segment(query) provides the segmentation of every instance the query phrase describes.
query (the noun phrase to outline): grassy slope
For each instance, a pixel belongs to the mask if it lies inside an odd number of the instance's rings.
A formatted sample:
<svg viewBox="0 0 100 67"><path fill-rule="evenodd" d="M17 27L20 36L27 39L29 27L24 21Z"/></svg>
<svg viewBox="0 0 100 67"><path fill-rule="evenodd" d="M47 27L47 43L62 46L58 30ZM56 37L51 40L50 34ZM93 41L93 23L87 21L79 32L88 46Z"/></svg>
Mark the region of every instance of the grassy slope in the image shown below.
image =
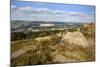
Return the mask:
<svg viewBox="0 0 100 67"><path fill-rule="evenodd" d="M12 48L11 50L12 54L15 53L15 52L23 49L24 50L31 49L25 52L27 53L25 53L15 58L11 59L11 64L14 65L30 65L35 64L33 65L38 64L43 64L56 63L71 62L87 61L94 61L95 59L95 46L92 44L94 44L94 34L91 34L91 36L88 36L88 34L86 32L90 31L88 30L84 31L81 32L86 36L86 37L88 41L89 45L87 48L84 48L80 46L73 46L73 44L70 44L66 42L62 43L64 42L61 42L61 37L54 36L56 35L54 34L55 35L50 35L52 38L50 40L46 40L38 41L33 38L24 40L14 41L11 43L11 48ZM92 35L93 37L91 37Z"/></svg>
<svg viewBox="0 0 100 67"><path fill-rule="evenodd" d="M61 39L62 38L60 38L56 37L58 38L53 38L50 40L40 42L32 40L23 41L19 42L21 41L17 42L16 42L12 44L16 46L12 46L12 53L17 51L21 49L24 49L26 46L26 50L27 49L31 48L31 46L35 47L36 45L36 48L32 48L32 49L28 51L24 54L16 58L12 59L12 65L26 65L37 64L41 64L56 63L60 63L60 60L63 58L60 59L55 57L58 55L58 56L61 55L61 58L63 55L66 59L65 63L66 62L72 62L87 61L93 61L94 59L94 50L93 46L87 47L89 48L84 48L79 46L67 45L69 46L62 45L59 43ZM69 43L64 43L67 44ZM56 60L57 58L57 62Z"/></svg>

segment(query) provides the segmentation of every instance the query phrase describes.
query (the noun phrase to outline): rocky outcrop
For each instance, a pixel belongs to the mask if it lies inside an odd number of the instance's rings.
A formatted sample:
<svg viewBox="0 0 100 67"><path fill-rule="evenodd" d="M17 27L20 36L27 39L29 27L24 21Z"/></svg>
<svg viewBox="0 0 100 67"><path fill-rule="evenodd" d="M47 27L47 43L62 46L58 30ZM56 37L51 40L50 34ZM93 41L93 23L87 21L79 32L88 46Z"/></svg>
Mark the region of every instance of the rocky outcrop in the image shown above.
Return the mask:
<svg viewBox="0 0 100 67"><path fill-rule="evenodd" d="M84 48L88 46L88 44L87 40L81 32L76 32L78 31L74 32L67 32L67 33L63 35L62 40L62 41L67 42L70 44L77 45L75 46L80 46L84 47Z"/></svg>

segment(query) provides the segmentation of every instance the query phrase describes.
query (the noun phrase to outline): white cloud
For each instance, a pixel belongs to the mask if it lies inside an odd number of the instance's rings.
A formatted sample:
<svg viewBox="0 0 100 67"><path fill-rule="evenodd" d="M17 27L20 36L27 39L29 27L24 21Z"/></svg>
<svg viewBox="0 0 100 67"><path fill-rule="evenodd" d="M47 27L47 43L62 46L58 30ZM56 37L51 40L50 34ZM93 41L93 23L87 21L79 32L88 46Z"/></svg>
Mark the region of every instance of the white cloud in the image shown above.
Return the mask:
<svg viewBox="0 0 100 67"><path fill-rule="evenodd" d="M31 7L21 7L17 9L20 11L32 11L34 9Z"/></svg>
<svg viewBox="0 0 100 67"><path fill-rule="evenodd" d="M16 8L16 6L15 5L11 5L11 8Z"/></svg>
<svg viewBox="0 0 100 67"><path fill-rule="evenodd" d="M94 22L94 15L93 14L87 15L83 13L77 12L68 12L61 10L54 10L46 8L39 8L25 7L21 7L17 8L16 6L12 5L11 10L11 19L14 20L26 20L41 21L54 21L58 22L56 21L63 22ZM16 8L18 9L13 9Z"/></svg>

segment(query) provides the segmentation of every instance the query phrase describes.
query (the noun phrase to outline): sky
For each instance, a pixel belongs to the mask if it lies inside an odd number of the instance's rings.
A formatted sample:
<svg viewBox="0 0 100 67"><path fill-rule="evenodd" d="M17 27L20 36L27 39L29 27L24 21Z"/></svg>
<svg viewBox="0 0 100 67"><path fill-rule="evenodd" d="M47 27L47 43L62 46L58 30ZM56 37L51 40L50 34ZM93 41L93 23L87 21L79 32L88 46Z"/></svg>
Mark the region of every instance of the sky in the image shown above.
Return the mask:
<svg viewBox="0 0 100 67"><path fill-rule="evenodd" d="M63 22L95 22L95 6L85 5L80 5L70 4L52 3L35 2L29 2L21 1L11 0L11 20L17 20L32 21L48 21Z"/></svg>

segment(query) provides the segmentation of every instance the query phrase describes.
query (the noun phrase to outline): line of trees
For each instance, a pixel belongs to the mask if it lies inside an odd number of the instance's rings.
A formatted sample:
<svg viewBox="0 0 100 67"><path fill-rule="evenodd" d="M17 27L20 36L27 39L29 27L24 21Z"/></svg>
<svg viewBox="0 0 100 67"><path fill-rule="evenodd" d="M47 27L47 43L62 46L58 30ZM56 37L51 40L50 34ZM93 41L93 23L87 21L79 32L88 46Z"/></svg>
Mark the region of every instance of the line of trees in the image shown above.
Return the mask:
<svg viewBox="0 0 100 67"><path fill-rule="evenodd" d="M61 30L57 30L53 31L47 31L35 32L30 32L26 33L22 32L15 32L11 33L11 41L23 40L26 39L33 38L46 36L55 34L61 32ZM62 29L62 31L63 31L63 30Z"/></svg>

